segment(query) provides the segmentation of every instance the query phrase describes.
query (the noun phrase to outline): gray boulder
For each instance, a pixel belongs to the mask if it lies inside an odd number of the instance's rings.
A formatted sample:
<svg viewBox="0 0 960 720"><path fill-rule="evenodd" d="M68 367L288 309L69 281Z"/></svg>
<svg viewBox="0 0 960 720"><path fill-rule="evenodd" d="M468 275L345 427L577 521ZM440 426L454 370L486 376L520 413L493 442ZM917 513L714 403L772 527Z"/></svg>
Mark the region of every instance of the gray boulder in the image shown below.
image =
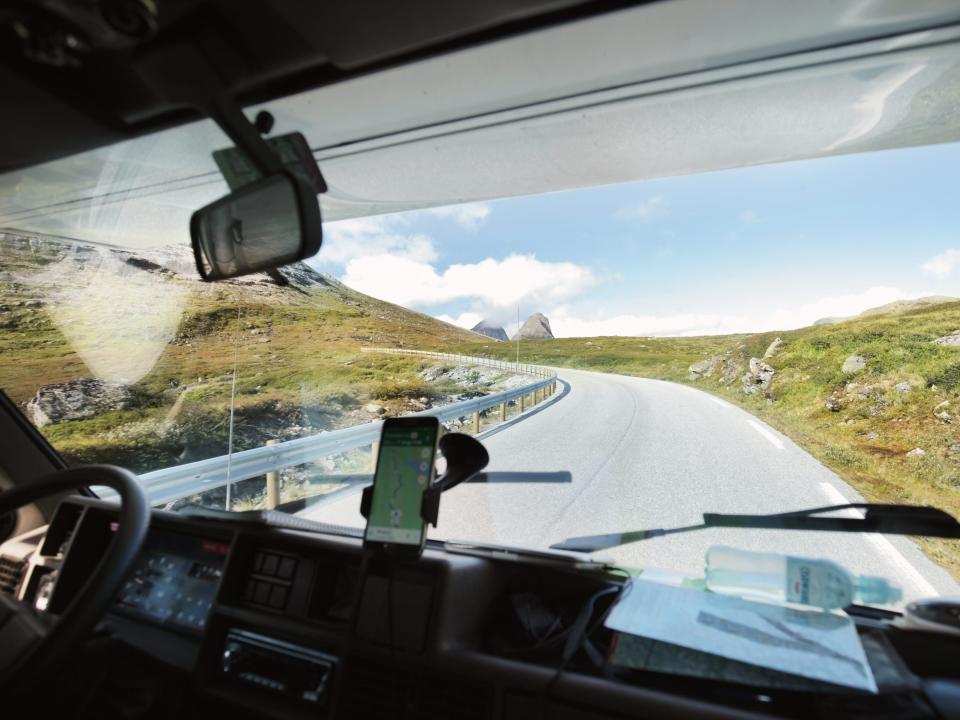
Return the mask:
<svg viewBox="0 0 960 720"><path fill-rule="evenodd" d="M905 394L910 392L912 388L909 382L903 381L895 385L895 390L900 393Z"/></svg>
<svg viewBox="0 0 960 720"><path fill-rule="evenodd" d="M541 313L534 313L526 320L513 339L551 339L554 337L550 326L549 319Z"/></svg>
<svg viewBox="0 0 960 720"><path fill-rule="evenodd" d="M709 377L713 375L722 359L722 356L714 356L714 357L693 363L688 368L691 380L695 381L703 377Z"/></svg>
<svg viewBox="0 0 960 720"><path fill-rule="evenodd" d="M751 358L749 362L749 371L742 377L743 389L745 393L750 394L756 393L759 390L766 392L769 388L775 373L774 369L760 358Z"/></svg>
<svg viewBox="0 0 960 720"><path fill-rule="evenodd" d="M128 387L117 383L110 383L95 379L81 379L61 383L42 386L34 397L27 404L27 412L35 425L39 427L67 421L88 419L107 412L131 409L137 405L137 397Z"/></svg>
<svg viewBox="0 0 960 720"><path fill-rule="evenodd" d="M784 342L782 341L780 337L776 337L771 343L768 347L763 356L763 360L767 360L771 358L784 346Z"/></svg>
<svg viewBox="0 0 960 720"><path fill-rule="evenodd" d="M933 340L933 343L937 345L948 346L960 346L960 331Z"/></svg>
<svg viewBox="0 0 960 720"><path fill-rule="evenodd" d="M486 319L482 320L472 328L473 332L480 334L498 341L507 341L508 337L505 331L501 326L498 326L488 323Z"/></svg>
<svg viewBox="0 0 960 720"><path fill-rule="evenodd" d="M866 366L866 359L862 356L854 354L847 357L842 366L842 372L847 373L855 373L863 370Z"/></svg>

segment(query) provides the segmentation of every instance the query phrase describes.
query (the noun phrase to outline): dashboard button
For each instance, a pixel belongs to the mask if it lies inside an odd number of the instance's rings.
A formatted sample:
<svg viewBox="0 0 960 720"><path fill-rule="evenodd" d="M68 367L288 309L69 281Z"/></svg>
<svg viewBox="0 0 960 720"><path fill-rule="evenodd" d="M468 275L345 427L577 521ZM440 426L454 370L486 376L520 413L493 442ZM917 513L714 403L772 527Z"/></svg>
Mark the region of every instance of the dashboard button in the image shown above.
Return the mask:
<svg viewBox="0 0 960 720"><path fill-rule="evenodd" d="M260 570L261 574L273 576L276 575L279 563L279 556L271 554L264 554L262 565Z"/></svg>
<svg viewBox="0 0 960 720"><path fill-rule="evenodd" d="M272 588L270 595L269 602L270 607L280 609L285 608L287 601L287 588L281 585L277 585Z"/></svg>
<svg viewBox="0 0 960 720"><path fill-rule="evenodd" d="M291 579L294 574L296 566L296 559L289 557L282 557L278 567L277 576L282 579Z"/></svg>
<svg viewBox="0 0 960 720"><path fill-rule="evenodd" d="M253 602L259 604L266 605L270 596L271 584L260 581L256 581L254 591Z"/></svg>

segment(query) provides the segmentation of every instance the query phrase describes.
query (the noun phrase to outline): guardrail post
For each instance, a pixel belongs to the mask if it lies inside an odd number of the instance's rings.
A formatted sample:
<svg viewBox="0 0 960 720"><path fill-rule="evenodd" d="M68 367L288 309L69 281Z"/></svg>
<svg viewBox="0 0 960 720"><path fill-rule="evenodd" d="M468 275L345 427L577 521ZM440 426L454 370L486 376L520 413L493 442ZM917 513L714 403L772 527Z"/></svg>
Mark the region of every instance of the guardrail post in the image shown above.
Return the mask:
<svg viewBox="0 0 960 720"><path fill-rule="evenodd" d="M500 421L502 422L506 421L506 403L500 403L499 407L500 415Z"/></svg>
<svg viewBox="0 0 960 720"><path fill-rule="evenodd" d="M521 395L518 399L519 405L519 413L523 413L525 409L525 396Z"/></svg>
<svg viewBox="0 0 960 720"><path fill-rule="evenodd" d="M274 510L280 502L280 494L279 475L278 471L274 470L266 473L266 505L268 510ZM266 440L266 446L276 445L278 441L275 439Z"/></svg>
<svg viewBox="0 0 960 720"><path fill-rule="evenodd" d="M372 472L376 472L376 465L380 447L380 443L378 439L371 444L371 462Z"/></svg>
<svg viewBox="0 0 960 720"><path fill-rule="evenodd" d="M473 423L473 433L477 436L480 432L480 411L474 412L472 417Z"/></svg>

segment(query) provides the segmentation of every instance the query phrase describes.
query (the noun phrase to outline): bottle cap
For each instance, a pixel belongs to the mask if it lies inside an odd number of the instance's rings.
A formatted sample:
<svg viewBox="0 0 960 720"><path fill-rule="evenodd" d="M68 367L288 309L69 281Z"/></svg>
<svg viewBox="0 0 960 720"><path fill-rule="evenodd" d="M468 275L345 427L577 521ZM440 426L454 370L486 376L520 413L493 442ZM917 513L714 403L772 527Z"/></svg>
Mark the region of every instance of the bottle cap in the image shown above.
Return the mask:
<svg viewBox="0 0 960 720"><path fill-rule="evenodd" d="M892 585L884 578L872 576L859 576L855 582L854 599L860 602L883 604L896 602L902 598L902 593L900 588Z"/></svg>

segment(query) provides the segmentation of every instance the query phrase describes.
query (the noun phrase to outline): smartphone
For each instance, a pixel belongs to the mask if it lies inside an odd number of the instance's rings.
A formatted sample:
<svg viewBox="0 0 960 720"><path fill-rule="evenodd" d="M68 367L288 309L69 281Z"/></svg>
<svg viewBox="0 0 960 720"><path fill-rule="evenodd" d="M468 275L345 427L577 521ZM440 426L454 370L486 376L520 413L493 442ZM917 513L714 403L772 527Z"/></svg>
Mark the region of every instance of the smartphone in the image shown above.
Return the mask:
<svg viewBox="0 0 960 720"><path fill-rule="evenodd" d="M374 477L373 488L364 540L365 546L397 548L420 554L426 539L426 524L421 515L421 505L424 492L434 480L434 465L439 436L439 422L435 417L419 416L413 417L390 418L384 421Z"/></svg>

